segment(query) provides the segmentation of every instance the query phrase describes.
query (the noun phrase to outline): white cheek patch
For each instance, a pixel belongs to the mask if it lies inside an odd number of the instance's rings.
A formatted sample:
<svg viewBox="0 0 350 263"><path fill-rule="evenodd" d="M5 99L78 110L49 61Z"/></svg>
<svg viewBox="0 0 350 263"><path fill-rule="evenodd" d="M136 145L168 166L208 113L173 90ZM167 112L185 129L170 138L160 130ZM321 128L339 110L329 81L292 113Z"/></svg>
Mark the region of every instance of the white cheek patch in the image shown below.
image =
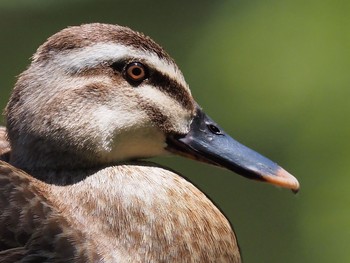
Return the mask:
<svg viewBox="0 0 350 263"><path fill-rule="evenodd" d="M129 107L123 103L121 98L120 102L114 100L114 105L104 106L100 106L94 109L92 114L93 118L92 119L95 124L98 128L98 134L94 134L95 138L100 140L100 144L105 151L110 151L113 146L114 134L116 130L119 133L127 133L131 130L136 129L141 125L147 122L148 118L146 114L137 110L136 111L136 106Z"/></svg>
<svg viewBox="0 0 350 263"><path fill-rule="evenodd" d="M163 59L160 59L155 53L126 46L115 43L100 43L75 50L71 50L58 53L55 58L56 63L58 63L60 67L72 72L78 72L87 68L92 68L104 62L119 61L127 59L139 59L145 61L150 66L158 70L172 79L176 79L181 85L189 90L182 74L175 64Z"/></svg>

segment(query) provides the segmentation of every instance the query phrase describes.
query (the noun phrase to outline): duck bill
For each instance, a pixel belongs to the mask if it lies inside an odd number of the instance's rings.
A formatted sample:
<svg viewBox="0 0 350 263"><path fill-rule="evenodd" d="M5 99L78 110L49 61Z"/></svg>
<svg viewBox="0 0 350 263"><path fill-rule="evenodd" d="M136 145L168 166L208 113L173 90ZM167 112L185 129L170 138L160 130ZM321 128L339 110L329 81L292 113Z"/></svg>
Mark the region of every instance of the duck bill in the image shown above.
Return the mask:
<svg viewBox="0 0 350 263"><path fill-rule="evenodd" d="M190 126L190 131L185 135L170 135L167 139L167 150L174 153L193 159L212 164L218 166L223 167L250 179L262 181L290 189L296 192L299 190L299 183L295 177L290 174L278 165L267 158L239 143L228 135L210 118L199 108Z"/></svg>

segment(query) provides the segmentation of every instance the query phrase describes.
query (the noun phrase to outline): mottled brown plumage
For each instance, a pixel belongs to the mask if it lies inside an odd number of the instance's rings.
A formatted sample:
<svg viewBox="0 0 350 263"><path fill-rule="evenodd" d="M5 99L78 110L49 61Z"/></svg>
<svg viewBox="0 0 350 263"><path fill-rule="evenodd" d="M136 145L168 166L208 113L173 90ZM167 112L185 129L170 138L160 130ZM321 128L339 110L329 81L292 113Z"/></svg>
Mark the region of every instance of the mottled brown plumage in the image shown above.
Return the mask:
<svg viewBox="0 0 350 263"><path fill-rule="evenodd" d="M256 173L255 179L267 181L296 190L300 186L295 178L273 163L239 144L225 134L197 106L181 73L174 62L160 46L147 37L128 28L102 24L90 24L65 29L49 38L37 51L29 68L20 75L6 109L7 130L0 126L0 262L237 262L242 262L235 235L228 221L215 205L199 190L179 175L155 164L135 160L172 152L228 168L248 176ZM233 148L239 147L239 158L223 159L214 147L212 151L210 144L219 142L223 139L229 140ZM141 71L146 76L138 82L131 81L127 67L136 65L137 70L131 72L136 79ZM223 152L223 156L235 155L234 151L228 154ZM246 152L249 159L240 160ZM191 133L204 132L197 137ZM244 165L247 160L254 165ZM202 126L198 131L198 121ZM225 140L225 149L229 147Z"/></svg>
<svg viewBox="0 0 350 263"><path fill-rule="evenodd" d="M6 128L0 126L0 160L3 160L8 161L9 157L10 148L10 144L7 138L7 135Z"/></svg>
<svg viewBox="0 0 350 263"><path fill-rule="evenodd" d="M194 257L196 262L236 262L239 258L235 237L227 220L203 194L191 184L172 172L145 163L122 165L106 168L75 184L63 186L58 186L40 181L6 163L0 162L0 180L1 184L0 203L2 210L0 218L1 247L0 260L11 259L6 262L13 262L14 258L21 259L25 262L33 261L76 262L93 262L98 261L113 262L193 262ZM163 193L167 196L167 202L157 196ZM148 195L146 201L144 195Z"/></svg>

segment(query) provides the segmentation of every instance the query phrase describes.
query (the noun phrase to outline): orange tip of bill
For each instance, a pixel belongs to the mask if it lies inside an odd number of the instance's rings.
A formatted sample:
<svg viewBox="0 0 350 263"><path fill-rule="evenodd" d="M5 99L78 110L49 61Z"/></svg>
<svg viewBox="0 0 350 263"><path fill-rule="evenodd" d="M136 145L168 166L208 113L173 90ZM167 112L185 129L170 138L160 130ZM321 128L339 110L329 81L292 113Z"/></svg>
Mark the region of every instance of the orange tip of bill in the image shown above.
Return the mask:
<svg viewBox="0 0 350 263"><path fill-rule="evenodd" d="M282 168L280 168L276 171L275 176L264 176L263 178L266 182L279 186L290 189L295 193L296 193L299 191L300 187L300 185L297 179L292 175Z"/></svg>

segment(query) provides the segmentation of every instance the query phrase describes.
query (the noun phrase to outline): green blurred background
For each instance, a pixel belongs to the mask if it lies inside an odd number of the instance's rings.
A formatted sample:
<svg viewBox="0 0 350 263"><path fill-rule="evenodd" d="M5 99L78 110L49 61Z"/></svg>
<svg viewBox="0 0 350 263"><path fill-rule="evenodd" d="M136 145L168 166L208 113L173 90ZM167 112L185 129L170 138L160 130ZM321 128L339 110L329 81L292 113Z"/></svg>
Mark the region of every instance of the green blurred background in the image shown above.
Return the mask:
<svg viewBox="0 0 350 263"><path fill-rule="evenodd" d="M184 174L218 204L234 225L246 263L257 262L350 262L350 197L348 188L350 181L349 148L350 122L350 73L350 2L346 0L340 1L277 1L177 1L135 1L31 0L0 0L0 109L4 108L17 75L29 65L29 58L46 38L66 26L92 22L104 22L129 26L150 36L159 43L174 57L191 87L194 96L208 114L236 139L274 160L297 177L302 187L299 195L293 195L290 191L247 180L230 172L178 157L156 159L158 161Z"/></svg>

